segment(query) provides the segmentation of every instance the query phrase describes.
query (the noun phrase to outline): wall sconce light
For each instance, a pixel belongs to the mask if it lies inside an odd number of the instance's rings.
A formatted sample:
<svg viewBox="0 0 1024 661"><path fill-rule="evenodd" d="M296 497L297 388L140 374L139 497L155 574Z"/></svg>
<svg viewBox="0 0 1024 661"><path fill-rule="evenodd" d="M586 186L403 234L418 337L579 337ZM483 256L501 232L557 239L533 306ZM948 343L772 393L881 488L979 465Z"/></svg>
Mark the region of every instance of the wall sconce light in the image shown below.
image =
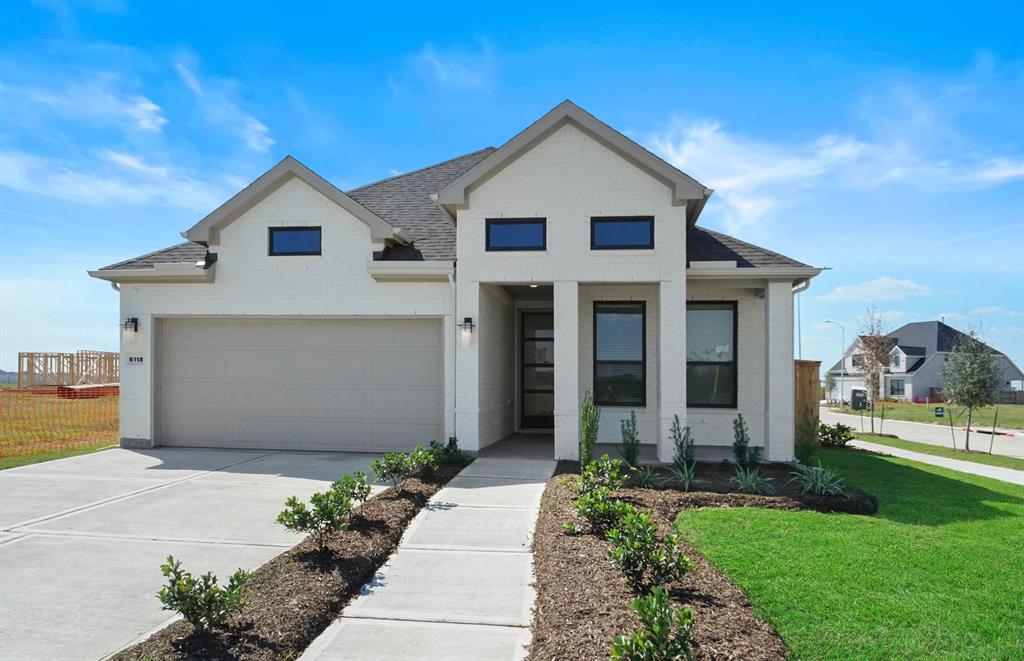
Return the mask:
<svg viewBox="0 0 1024 661"><path fill-rule="evenodd" d="M474 325L472 317L465 317L462 323L456 325L461 331L461 342L464 347L468 347L471 341L472 333L475 326Z"/></svg>
<svg viewBox="0 0 1024 661"><path fill-rule="evenodd" d="M125 331L130 330L137 333L139 328L139 323L138 318L134 317L129 317L131 318L126 318L122 325L122 326Z"/></svg>

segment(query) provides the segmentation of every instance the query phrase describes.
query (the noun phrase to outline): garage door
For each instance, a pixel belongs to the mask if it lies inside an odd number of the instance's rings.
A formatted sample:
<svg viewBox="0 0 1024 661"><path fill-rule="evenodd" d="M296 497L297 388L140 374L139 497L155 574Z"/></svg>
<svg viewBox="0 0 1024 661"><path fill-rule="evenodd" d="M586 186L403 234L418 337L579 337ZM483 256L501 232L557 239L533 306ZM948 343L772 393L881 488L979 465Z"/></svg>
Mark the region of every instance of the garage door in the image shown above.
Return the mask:
<svg viewBox="0 0 1024 661"><path fill-rule="evenodd" d="M441 438L443 410L442 330L440 320L278 320L164 319L159 322L157 373L157 441L163 445L314 450L403 450Z"/></svg>

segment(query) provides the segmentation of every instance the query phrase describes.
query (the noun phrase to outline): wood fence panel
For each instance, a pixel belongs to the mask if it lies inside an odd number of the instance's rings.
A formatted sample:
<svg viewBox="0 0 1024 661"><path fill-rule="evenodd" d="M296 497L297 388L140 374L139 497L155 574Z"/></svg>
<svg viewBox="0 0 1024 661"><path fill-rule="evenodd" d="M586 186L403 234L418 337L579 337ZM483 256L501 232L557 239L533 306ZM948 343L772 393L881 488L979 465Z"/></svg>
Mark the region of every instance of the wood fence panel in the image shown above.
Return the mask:
<svg viewBox="0 0 1024 661"><path fill-rule="evenodd" d="M800 360L795 360L795 430L794 428L795 438L799 437L802 425L807 424L809 420L818 420L820 412L820 402L822 390L820 384L820 361Z"/></svg>

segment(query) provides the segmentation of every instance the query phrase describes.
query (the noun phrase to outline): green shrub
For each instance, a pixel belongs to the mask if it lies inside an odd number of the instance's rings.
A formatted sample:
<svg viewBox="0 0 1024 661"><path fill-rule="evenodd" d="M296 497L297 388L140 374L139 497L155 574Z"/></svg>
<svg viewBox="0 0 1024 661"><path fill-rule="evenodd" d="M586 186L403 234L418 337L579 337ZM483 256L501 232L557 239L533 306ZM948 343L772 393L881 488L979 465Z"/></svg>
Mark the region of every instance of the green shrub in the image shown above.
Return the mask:
<svg viewBox="0 0 1024 661"><path fill-rule="evenodd" d="M435 454L421 446L417 445L408 455L408 467L411 474L419 474L427 478L431 478L435 476L440 467L439 461Z"/></svg>
<svg viewBox="0 0 1024 661"><path fill-rule="evenodd" d="M657 542L657 526L652 520L650 511L634 511L625 514L617 527L608 531L607 537L613 545L608 552L612 561L625 575L634 592L645 592L651 587L665 584L678 579L693 567L692 562L678 548L678 536L670 534L662 545Z"/></svg>
<svg viewBox="0 0 1024 661"><path fill-rule="evenodd" d="M583 532L583 528L578 522L574 521L567 521L563 523L562 528L563 532L568 535L578 535Z"/></svg>
<svg viewBox="0 0 1024 661"><path fill-rule="evenodd" d="M588 390L585 394L580 411L579 448L579 460L582 466L586 466L593 458L594 449L596 445L599 427L599 410L595 403L592 392Z"/></svg>
<svg viewBox="0 0 1024 661"><path fill-rule="evenodd" d="M384 454L381 458L372 462L371 467L377 482L391 482L392 486L398 487L403 482L414 472L408 454L397 452L389 452Z"/></svg>
<svg viewBox="0 0 1024 661"><path fill-rule="evenodd" d="M457 437L451 435L445 445L435 440L430 442L430 448L435 457L440 465L460 465L468 463L468 456L458 448L458 444Z"/></svg>
<svg viewBox="0 0 1024 661"><path fill-rule="evenodd" d="M630 636L619 635L615 637L611 651L611 658L616 661L691 661L693 657L692 639L694 628L694 618L691 610L685 607L673 612L667 591L660 587L655 587L648 597L634 599L631 603L631 607L641 620L642 627Z"/></svg>
<svg viewBox="0 0 1024 661"><path fill-rule="evenodd" d="M621 438L620 452L626 464L631 467L637 466L640 449L640 439L637 430L636 416L635 411L631 411L629 418L620 422Z"/></svg>
<svg viewBox="0 0 1024 661"><path fill-rule="evenodd" d="M337 491L346 496L352 501L365 502L369 496L371 491L371 487L365 473L360 470L354 473L343 475L331 485L331 489Z"/></svg>
<svg viewBox="0 0 1024 661"><path fill-rule="evenodd" d="M665 480L658 475L652 467L647 466L633 469L636 487L645 488L657 488L665 485Z"/></svg>
<svg viewBox="0 0 1024 661"><path fill-rule="evenodd" d="M742 414L738 414L733 423L734 433L733 452L736 465L741 468L748 469L756 467L760 464L762 455L762 447L751 447L749 444L749 432Z"/></svg>
<svg viewBox="0 0 1024 661"><path fill-rule="evenodd" d="M845 495L844 481L834 469L822 467L820 461L816 467L800 463L794 464L794 471L789 482L794 484L803 493L811 493L819 495L833 495L838 496Z"/></svg>
<svg viewBox="0 0 1024 661"><path fill-rule="evenodd" d="M572 507L579 515L588 521L595 532L603 534L618 524L622 517L634 510L633 506L627 503L611 497L611 490L605 487L601 487L578 497L573 503Z"/></svg>
<svg viewBox="0 0 1024 661"><path fill-rule="evenodd" d="M673 464L676 466L682 466L695 463L695 444L689 426L685 427L681 427L680 421L678 415L674 415L672 424L670 430L670 437L672 441L674 449L674 455Z"/></svg>
<svg viewBox="0 0 1024 661"><path fill-rule="evenodd" d="M181 563L172 556L168 556L161 568L162 575L167 578L167 585L161 588L157 595L165 610L175 611L179 613L198 630L204 631L223 626L231 612L241 607L244 603L243 592L244 585L251 574L239 568L230 578L226 587L221 587L216 576L211 571L197 578L181 569Z"/></svg>
<svg viewBox="0 0 1024 661"><path fill-rule="evenodd" d="M853 439L853 428L839 423L832 425L822 423L819 428L819 439L822 446L827 447L845 447L848 442Z"/></svg>
<svg viewBox="0 0 1024 661"><path fill-rule="evenodd" d="M703 481L696 479L696 462L693 463L680 465L674 464L668 468L675 480L685 491L689 491L692 486Z"/></svg>
<svg viewBox="0 0 1024 661"><path fill-rule="evenodd" d="M740 491L747 493L762 494L774 494L775 490L771 483L774 480L770 477L762 475L757 467L745 468L737 465L735 475L728 481Z"/></svg>
<svg viewBox="0 0 1024 661"><path fill-rule="evenodd" d="M352 506L352 499L343 489L332 488L325 492L313 493L308 506L293 496L286 499L285 508L277 517L276 521L290 531L312 535L320 551L325 550L330 534L346 529Z"/></svg>
<svg viewBox="0 0 1024 661"><path fill-rule="evenodd" d="M611 459L606 453L599 459L591 462L584 467L580 479L576 481L575 486L576 495L581 496L601 488L606 488L610 490L615 490L624 484L627 478L623 473L623 464L619 459Z"/></svg>
<svg viewBox="0 0 1024 661"><path fill-rule="evenodd" d="M820 446L818 442L819 430L819 421L817 417L806 417L801 420L797 430L794 452L795 458L802 463L809 463Z"/></svg>

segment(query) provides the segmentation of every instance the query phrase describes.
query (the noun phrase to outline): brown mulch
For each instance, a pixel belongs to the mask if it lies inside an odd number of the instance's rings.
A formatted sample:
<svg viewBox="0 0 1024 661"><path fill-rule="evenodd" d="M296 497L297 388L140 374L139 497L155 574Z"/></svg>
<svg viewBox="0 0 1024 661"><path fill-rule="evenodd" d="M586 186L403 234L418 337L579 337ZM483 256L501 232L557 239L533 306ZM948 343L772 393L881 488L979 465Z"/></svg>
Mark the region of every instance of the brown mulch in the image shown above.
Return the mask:
<svg viewBox="0 0 1024 661"><path fill-rule="evenodd" d="M409 479L401 490L391 488L368 500L354 511L347 531L332 538L327 552L321 553L309 538L258 568L246 583L244 606L229 619L228 626L209 635L199 635L189 623L178 620L146 640L113 656L116 661L160 659L230 659L263 660L297 657L334 619L392 553L411 520L437 491L460 470L462 466L443 467L434 480Z"/></svg>
<svg viewBox="0 0 1024 661"><path fill-rule="evenodd" d="M561 462L543 495L533 541L536 599L532 626L533 638L528 657L534 661L554 659L608 659L613 636L631 634L640 622L628 605L634 596L620 571L608 559L608 542L595 534L568 535L561 530L564 522L578 519L571 509L574 494L564 481L578 471L578 464ZM755 618L746 595L684 540L680 545L696 566L674 585L666 586L678 606L689 606L695 615L695 658L700 659L786 659L787 650L779 634L769 625ZM698 470L702 491L688 493L671 489L622 489L615 496L652 510L662 535L668 534L680 509L700 507L761 507L796 510L803 509L865 513L877 512L877 501L871 495L854 491L852 498L806 497L785 485L791 468L786 465L763 465L762 471L774 477L779 496L726 493L733 470L732 465L701 464Z"/></svg>

